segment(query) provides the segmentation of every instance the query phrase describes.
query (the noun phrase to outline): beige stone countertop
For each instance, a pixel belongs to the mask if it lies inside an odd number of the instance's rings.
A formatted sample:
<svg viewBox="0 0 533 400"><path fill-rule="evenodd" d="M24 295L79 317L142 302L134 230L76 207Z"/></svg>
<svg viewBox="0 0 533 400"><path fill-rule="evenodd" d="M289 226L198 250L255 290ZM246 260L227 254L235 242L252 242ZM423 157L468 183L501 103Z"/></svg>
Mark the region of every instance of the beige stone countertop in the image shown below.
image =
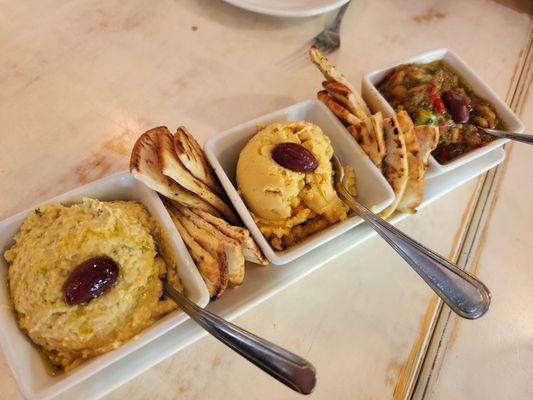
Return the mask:
<svg viewBox="0 0 533 400"><path fill-rule="evenodd" d="M0 219L87 182L127 168L131 146L140 134L151 127L186 125L201 142L238 123L315 96L322 79L313 66L284 67L279 63L321 30L332 14L305 19L282 19L250 13L216 0L106 1L41 1L0 1L0 119L3 128L0 137ZM442 309L429 288L381 239L374 237L236 319L237 324L309 359L317 367L319 380L311 399L533 399L533 271L530 267L533 175L530 164L533 148L520 144L507 145L507 160L493 173L470 181L403 222L398 226L436 251L460 261L487 283L494 295L490 312L478 321L462 321ZM459 54L522 117L528 133L533 133L531 86L532 2L511 0L431 1L351 1L342 26L342 47L330 57L352 82L358 83L365 72L426 50L447 47ZM108 394L106 399L284 399L301 398L212 338L207 336ZM22 398L4 359L0 353L0 399ZM468 254L461 253L472 238Z"/></svg>

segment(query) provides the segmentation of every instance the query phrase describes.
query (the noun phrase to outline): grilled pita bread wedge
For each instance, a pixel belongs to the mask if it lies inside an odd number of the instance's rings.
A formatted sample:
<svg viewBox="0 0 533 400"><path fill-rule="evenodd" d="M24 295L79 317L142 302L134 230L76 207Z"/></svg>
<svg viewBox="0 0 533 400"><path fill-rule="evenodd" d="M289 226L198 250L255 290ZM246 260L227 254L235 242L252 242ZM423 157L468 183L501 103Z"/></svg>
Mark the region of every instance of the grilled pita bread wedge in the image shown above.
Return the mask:
<svg viewBox="0 0 533 400"><path fill-rule="evenodd" d="M243 245L243 253L246 260L261 265L268 265L268 262L255 242L247 229L231 225L222 219L214 216L199 209L192 209L193 212L214 226L224 234L237 241Z"/></svg>
<svg viewBox="0 0 533 400"><path fill-rule="evenodd" d="M384 156L385 158L386 152L383 130L383 118L381 112L379 112L359 123L347 127L347 129L375 165L380 169L381 169Z"/></svg>
<svg viewBox="0 0 533 400"><path fill-rule="evenodd" d="M169 210L179 221L182 225L200 246L215 258L218 262L220 277L220 287L216 297L219 298L224 292L228 284L228 264L225 251L224 250L223 243L208 231L198 227L176 209L175 208Z"/></svg>
<svg viewBox="0 0 533 400"><path fill-rule="evenodd" d="M327 91L323 90L317 93L317 98L325 104L337 117L344 125L348 126L360 122L360 119L358 118L347 109L343 106L330 97Z"/></svg>
<svg viewBox="0 0 533 400"><path fill-rule="evenodd" d="M350 90L353 96L353 103L357 110L355 114L361 118L369 117L371 114L369 108L359 94L351 84L329 61L317 48L313 46L309 49L309 53L311 60L318 68L327 80L342 84Z"/></svg>
<svg viewBox="0 0 533 400"><path fill-rule="evenodd" d="M402 197L397 207L398 211L411 214L416 213L416 207L422 202L424 191L424 178L425 168L422 155L417 137L415 133L414 125L410 117L406 111L401 111L396 115L399 125L404 137L407 152L408 172L408 179L406 187Z"/></svg>
<svg viewBox="0 0 533 400"><path fill-rule="evenodd" d="M406 187L408 179L408 172L407 151L404 138L396 116L384 119L383 125L384 129L385 142L387 153L383 163L383 174L393 189L395 196L393 203L380 213L382 218L388 218L396 209L402 197Z"/></svg>
<svg viewBox="0 0 533 400"><path fill-rule="evenodd" d="M176 201L184 205L201 209L215 215L220 215L214 207L193 193L185 189L171 179L161 173L157 152L158 148L158 137L160 131L166 129L166 127L157 127L146 132L138 138L133 148L130 160L130 171L135 178L141 181L149 187L166 197Z"/></svg>
<svg viewBox="0 0 533 400"><path fill-rule="evenodd" d="M322 84L324 88L330 96L332 98L345 107L358 118L361 120L367 119L368 115L364 112L362 112L361 107L358 106L357 100L354 94L348 87L341 83L333 81L323 81Z"/></svg>
<svg viewBox="0 0 533 400"><path fill-rule="evenodd" d="M242 245L239 241L235 240L224 234L214 226L196 214L186 207L179 207L179 211L191 222L199 228L207 232L222 244L226 257L228 268L229 283L233 286L241 285L244 279L245 271L245 262Z"/></svg>
<svg viewBox="0 0 533 400"><path fill-rule="evenodd" d="M189 233L176 216L170 213L170 215L173 221L189 251L208 289L211 299L215 299L219 297L219 293L221 286L221 279L219 263L209 252L202 248Z"/></svg>
<svg viewBox="0 0 533 400"><path fill-rule="evenodd" d="M439 140L440 133L438 126L428 125L415 126L415 132L420 146L420 150L422 155L422 160L425 167L427 170L428 160L429 156L433 150L437 147Z"/></svg>
<svg viewBox="0 0 533 400"><path fill-rule="evenodd" d="M221 199L203 182L192 175L183 165L177 156L174 150L172 134L167 128L163 127L158 130L158 158L161 171L164 175L172 179L186 189L194 193L217 209L218 211L232 222L238 221L235 215L222 199Z"/></svg>
<svg viewBox="0 0 533 400"><path fill-rule="evenodd" d="M179 126L173 137L173 144L176 155L184 166L195 177L203 182L216 193L220 194L223 193L214 174L205 157L203 150L195 139L184 126Z"/></svg>

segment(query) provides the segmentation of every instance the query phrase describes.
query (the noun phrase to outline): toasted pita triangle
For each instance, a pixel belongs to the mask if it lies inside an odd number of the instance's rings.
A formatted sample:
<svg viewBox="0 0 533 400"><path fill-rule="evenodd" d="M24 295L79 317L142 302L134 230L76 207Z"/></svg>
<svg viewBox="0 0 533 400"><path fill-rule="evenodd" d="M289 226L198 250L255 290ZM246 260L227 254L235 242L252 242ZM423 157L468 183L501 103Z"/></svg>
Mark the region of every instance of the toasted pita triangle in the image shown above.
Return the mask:
<svg viewBox="0 0 533 400"><path fill-rule="evenodd" d="M176 201L184 205L201 209L209 213L219 215L218 211L208 203L193 193L185 189L162 173L160 168L157 151L159 131L168 129L165 127L157 127L146 132L138 138L133 148L130 160L130 171L134 177L142 182L152 189L166 197Z"/></svg>
<svg viewBox="0 0 533 400"><path fill-rule="evenodd" d="M218 262L220 277L220 287L217 295L217 299L221 296L225 290L228 284L228 263L222 242L209 232L196 226L193 222L188 219L175 208L168 211L170 211L179 220L182 225L200 246L214 257Z"/></svg>
<svg viewBox="0 0 533 400"><path fill-rule="evenodd" d="M422 159L424 165L427 169L429 154L437 147L439 140L440 132L438 127L433 125L421 125L415 127L415 133L419 142Z"/></svg>
<svg viewBox="0 0 533 400"><path fill-rule="evenodd" d="M345 86L350 90L353 96L353 104L358 110L355 114L362 118L371 116L370 110L358 92L351 84L329 61L317 48L313 46L309 50L310 59L318 68L327 80L343 84Z"/></svg>
<svg viewBox="0 0 533 400"><path fill-rule="evenodd" d="M411 214L416 213L416 207L422 202L424 191L424 178L425 168L419 143L415 133L414 124L406 111L401 111L396 116L401 130L403 134L407 151L408 171L408 181L402 197L397 207L398 211Z"/></svg>
<svg viewBox="0 0 533 400"><path fill-rule="evenodd" d="M242 243L244 256L247 261L262 265L268 265L268 262L255 242L247 229L231 225L222 219L209 214L199 209L192 209L192 211L214 226L226 235Z"/></svg>
<svg viewBox="0 0 533 400"><path fill-rule="evenodd" d="M386 151L383 130L383 118L381 112L379 112L374 115L357 124L352 125L347 127L347 129L375 165L380 169L381 169L384 156L385 158Z"/></svg>
<svg viewBox="0 0 533 400"><path fill-rule="evenodd" d="M325 104L339 119L344 125L348 126L360 122L359 118L358 118L347 109L343 106L330 97L327 91L324 90L317 93L317 98Z"/></svg>
<svg viewBox="0 0 533 400"><path fill-rule="evenodd" d="M174 150L172 133L167 129L161 127L158 131L158 158L161 171L164 175L172 179L181 186L197 195L217 209L223 215L233 222L237 221L236 217L229 207L204 183L200 180L194 177L183 165L177 156Z"/></svg>
<svg viewBox="0 0 533 400"><path fill-rule="evenodd" d="M214 226L196 214L186 207L179 207L179 212L199 228L207 232L223 245L228 267L229 283L233 286L237 286L243 283L245 272L245 261L243 253L242 243L239 242L231 238L223 233Z"/></svg>
<svg viewBox="0 0 533 400"><path fill-rule="evenodd" d="M362 120L366 119L368 116L361 108L358 104L355 96L353 92L347 87L343 84L338 82L330 81L323 81L322 84L324 88L330 96L332 98L345 107L359 119Z"/></svg>
<svg viewBox="0 0 533 400"><path fill-rule="evenodd" d="M216 258L214 257L199 244L195 240L192 236L182 224L177 216L171 212L170 215L173 221L197 266L200 273L208 289L211 299L215 299L219 297L219 293L221 286L220 266Z"/></svg>
<svg viewBox="0 0 533 400"><path fill-rule="evenodd" d="M396 116L384 119L383 125L384 129L385 142L387 153L383 163L383 172L385 177L393 189L395 196L393 203L380 213L382 218L388 218L396 209L403 195L408 179L408 171L407 152L404 138Z"/></svg>
<svg viewBox="0 0 533 400"><path fill-rule="evenodd" d="M173 144L175 152L181 162L189 171L192 175L203 182L216 193L221 194L222 191L214 174L206 159L203 151L199 144L184 126L179 126L173 137Z"/></svg>

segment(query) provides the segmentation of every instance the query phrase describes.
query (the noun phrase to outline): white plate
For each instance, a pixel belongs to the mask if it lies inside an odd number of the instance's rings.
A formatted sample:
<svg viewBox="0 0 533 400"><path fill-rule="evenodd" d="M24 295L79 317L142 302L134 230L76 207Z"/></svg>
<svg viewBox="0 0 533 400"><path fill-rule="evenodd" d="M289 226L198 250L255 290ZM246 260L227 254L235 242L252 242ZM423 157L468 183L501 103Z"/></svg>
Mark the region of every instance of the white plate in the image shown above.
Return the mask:
<svg viewBox="0 0 533 400"><path fill-rule="evenodd" d="M377 234L364 223L316 250L292 262L283 268L266 268L247 263L246 280L238 290L228 290L221 299L208 305L207 309L229 320L236 318L317 269L326 265L329 261L346 252ZM192 321L188 320L145 346L73 388L64 394L60 399L96 399L101 397L206 335L205 331ZM505 156L503 149L499 148L473 161L454 170L439 176L427 182L425 196L421 207L425 207L455 188L502 162ZM390 221L394 224L409 217L407 214L395 214Z"/></svg>
<svg viewBox="0 0 533 400"><path fill-rule="evenodd" d="M283 17L307 17L322 14L337 9L350 0L224 0L224 1L237 7L261 14Z"/></svg>
<svg viewBox="0 0 533 400"><path fill-rule="evenodd" d="M396 113L376 87L391 70L400 64L419 63L426 63L438 60L443 60L462 78L471 85L474 92L494 106L496 113L503 123L508 131L520 133L524 132L523 124L510 108L498 96L460 57L448 49L438 49L414 56L373 71L365 75L362 82L362 95L373 112L381 111L386 118ZM482 156L506 143L509 139L496 139L485 146L466 153L445 164L438 163L432 155L429 159L429 167L425 177L428 179L451 170Z"/></svg>
<svg viewBox="0 0 533 400"><path fill-rule="evenodd" d="M343 163L351 165L356 172L358 195L358 200L368 208L377 213L394 201L394 194L389 184L363 151L347 132L340 122L324 104L317 100L308 100L241 124L218 135L209 140L205 146L206 155L222 184L230 200L265 255L273 264L280 265L288 263L331 240L363 222L360 217L353 215L344 220L314 234L283 251L274 250L259 229L236 189L235 173L240 152L251 137L256 134L258 125L268 125L273 123L303 120L316 124L330 138L334 151Z"/></svg>
<svg viewBox="0 0 533 400"><path fill-rule="evenodd" d="M19 329L14 312L10 307L0 307L0 344L15 378L25 398L32 399L40 399L51 398L90 377L105 368L112 371L116 368L113 364L187 320L188 316L179 309L167 315L141 333L136 340L130 340L118 349L102 355L95 357L69 372L54 376L50 375L41 354L26 335ZM78 188L40 204L51 204L56 203L69 204L81 202L83 197L89 197L101 200L135 200L145 205L150 213L160 225L171 258L176 261L179 274L188 298L203 307L209 302L209 293L195 265L159 197L144 185L133 179L127 171L116 175L110 176ZM0 222L0 254L12 246L14 234L18 232L21 224L27 216L36 207L27 210ZM8 265L3 256L0 256L0 268L2 280L0 287L0 303L6 305L11 304L6 279Z"/></svg>

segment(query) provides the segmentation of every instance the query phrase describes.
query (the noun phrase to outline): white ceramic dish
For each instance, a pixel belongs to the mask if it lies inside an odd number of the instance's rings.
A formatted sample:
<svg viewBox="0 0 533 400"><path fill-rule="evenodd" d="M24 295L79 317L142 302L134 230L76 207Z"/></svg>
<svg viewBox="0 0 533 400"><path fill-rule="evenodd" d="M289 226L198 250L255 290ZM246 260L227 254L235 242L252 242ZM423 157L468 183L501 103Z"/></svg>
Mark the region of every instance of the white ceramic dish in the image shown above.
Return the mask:
<svg viewBox="0 0 533 400"><path fill-rule="evenodd" d="M379 171L373 164L332 113L319 100L308 100L255 119L232 128L216 136L208 141L205 146L206 154L233 205L265 255L273 264L280 265L285 264L303 255L338 236L362 222L358 216L350 216L345 220L312 235L284 251L277 251L273 249L258 228L246 206L236 189L235 171L240 152L251 137L255 135L258 125L267 125L271 123L304 120L318 125L330 139L335 152L344 164L349 164L355 169L357 178L358 199L361 203L375 212L379 212L392 202L394 198L394 194L390 186Z"/></svg>
<svg viewBox="0 0 533 400"><path fill-rule="evenodd" d="M326 267L328 262L347 251L351 251L360 244L377 235L367 224L361 224L330 242L294 261L283 268L266 268L249 263L246 267L246 281L238 290L227 291L222 298L208 305L207 309L228 320L232 320L249 311L259 304L274 296L279 292L320 268ZM189 320L156 339L150 343L64 393L60 398L65 400L76 399L90 400L100 398L128 381L183 349L205 336L206 332L191 320ZM500 148L452 171L443 174L427 182L423 203L420 208L426 207L449 192L503 161L505 152ZM394 224L409 217L409 214L394 214L389 221ZM249 393L253 393L252 387Z"/></svg>
<svg viewBox="0 0 533 400"><path fill-rule="evenodd" d="M250 11L262 14L281 17L306 17L318 15L337 9L350 0L223 0L228 3L240 8Z"/></svg>
<svg viewBox="0 0 533 400"><path fill-rule="evenodd" d="M0 287L0 300L5 307L0 308L0 344L23 395L29 399L40 399L51 398L72 387L145 345L189 318L180 310L175 311L164 317L155 324L142 332L136 340L131 340L116 350L96 357L67 373L52 376L41 354L26 335L18 328L16 317L10 306L11 303L6 282L6 273L8 266L3 256L0 259L0 268L2 275L2 283ZM125 172L96 181L44 202L40 205L55 203L70 204L80 202L84 196L104 200L135 200L143 203L160 225L171 256L175 261L187 295L191 300L203 307L209 302L209 294L197 269L167 212L157 194L132 178L129 173ZM13 238L26 216L36 208L32 208L0 222L0 250L2 255L13 243Z"/></svg>
<svg viewBox="0 0 533 400"><path fill-rule="evenodd" d="M514 113L482 79L457 55L448 49L438 49L414 56L373 71L365 75L362 82L362 95L373 112L381 111L386 118L395 114L394 110L379 92L376 87L390 71L400 64L417 63L426 63L438 60L443 60L462 78L472 86L473 91L493 105L497 114L509 132L515 132L520 133L524 132L524 125ZM508 139L496 139L487 145L462 155L445 164L440 164L431 156L429 160L429 167L425 177L428 179L454 169L488 153L506 143Z"/></svg>

